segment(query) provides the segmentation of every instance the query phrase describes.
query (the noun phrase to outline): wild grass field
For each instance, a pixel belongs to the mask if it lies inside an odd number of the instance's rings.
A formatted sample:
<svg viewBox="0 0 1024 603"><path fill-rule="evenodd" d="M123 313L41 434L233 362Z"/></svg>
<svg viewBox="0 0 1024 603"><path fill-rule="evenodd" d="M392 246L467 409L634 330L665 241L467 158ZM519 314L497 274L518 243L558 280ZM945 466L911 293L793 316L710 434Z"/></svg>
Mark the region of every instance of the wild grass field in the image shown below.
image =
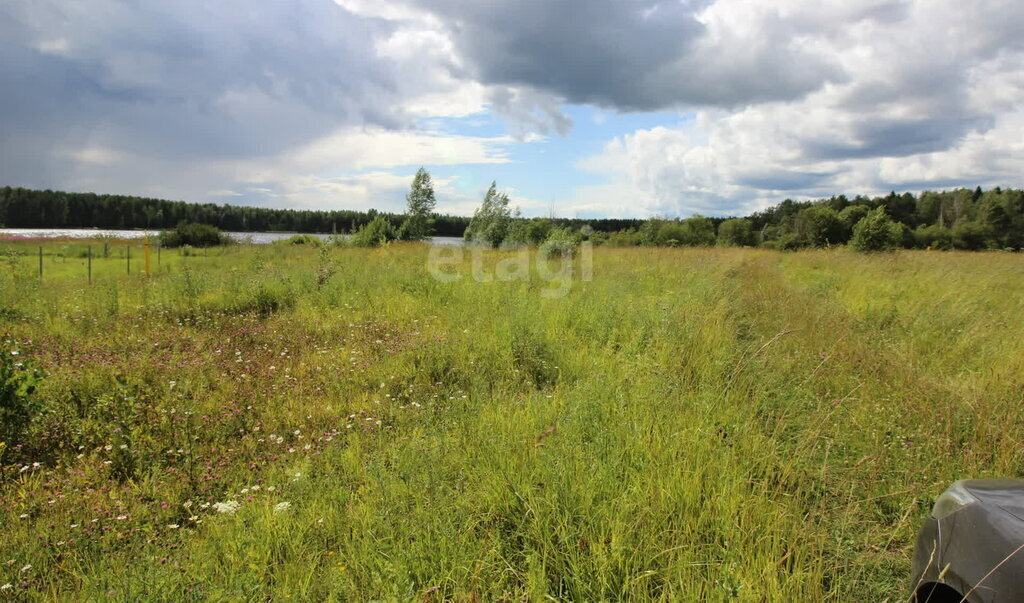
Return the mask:
<svg viewBox="0 0 1024 603"><path fill-rule="evenodd" d="M1019 254L914 252L862 255L838 249L787 253L745 249L596 249L592 281L575 281L565 297L545 298L543 280L478 280L438 281L426 270L428 246L408 243L377 250L238 245L188 257L165 250L149 276L140 273L142 247L135 244L131 276L117 251L95 261L90 285L80 243L49 244L40 283L35 245L0 242L0 390L6 439L0 450L0 598L150 600L693 600L796 601L907 600L912 541L936 494L959 477L1024 476L1024 260ZM488 266L509 255L487 251Z"/></svg>

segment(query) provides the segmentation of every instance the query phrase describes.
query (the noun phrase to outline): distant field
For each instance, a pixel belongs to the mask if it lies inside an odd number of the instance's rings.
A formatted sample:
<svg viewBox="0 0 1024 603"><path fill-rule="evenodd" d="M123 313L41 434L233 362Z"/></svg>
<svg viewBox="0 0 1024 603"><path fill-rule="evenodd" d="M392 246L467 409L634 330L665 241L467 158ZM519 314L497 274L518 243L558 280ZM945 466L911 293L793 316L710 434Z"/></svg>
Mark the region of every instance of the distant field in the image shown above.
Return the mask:
<svg viewBox="0 0 1024 603"><path fill-rule="evenodd" d="M8 370L22 392L0 381L5 440L0 450L0 597L138 600L226 599L473 600L729 599L766 601L906 599L913 538L935 495L959 477L1024 476L1024 257L1019 254L912 252L864 256L845 251L776 252L738 249L596 249L591 282L573 281L563 297L541 295L551 285L539 279L477 282L467 259L456 282L430 276L427 245L397 245L378 250L235 246L184 256L165 249L144 276L141 242L132 242L132 274L127 274L126 244L93 243L93 283L88 283L84 242L46 243L40 283L36 244L0 242L0 377ZM488 251L482 273L512 254ZM26 394L32 369L40 374L33 393Z"/></svg>

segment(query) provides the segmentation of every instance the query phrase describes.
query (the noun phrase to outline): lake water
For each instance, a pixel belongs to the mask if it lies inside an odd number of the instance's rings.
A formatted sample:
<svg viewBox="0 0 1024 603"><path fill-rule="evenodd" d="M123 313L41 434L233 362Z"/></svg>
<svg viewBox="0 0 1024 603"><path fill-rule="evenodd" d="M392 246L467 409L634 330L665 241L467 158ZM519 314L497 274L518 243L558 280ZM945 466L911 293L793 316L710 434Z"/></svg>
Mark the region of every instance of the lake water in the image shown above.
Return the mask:
<svg viewBox="0 0 1024 603"><path fill-rule="evenodd" d="M0 229L0 237L5 236L23 238L80 238L103 237L134 239L142 238L147 236L156 237L160 231L132 230L76 229ZM227 232L234 240L255 244L268 244L278 240L286 239L298 233L283 232ZM458 237L433 237L430 242L435 245L458 245L464 241ZM313 234L311 235L325 240L331 235Z"/></svg>

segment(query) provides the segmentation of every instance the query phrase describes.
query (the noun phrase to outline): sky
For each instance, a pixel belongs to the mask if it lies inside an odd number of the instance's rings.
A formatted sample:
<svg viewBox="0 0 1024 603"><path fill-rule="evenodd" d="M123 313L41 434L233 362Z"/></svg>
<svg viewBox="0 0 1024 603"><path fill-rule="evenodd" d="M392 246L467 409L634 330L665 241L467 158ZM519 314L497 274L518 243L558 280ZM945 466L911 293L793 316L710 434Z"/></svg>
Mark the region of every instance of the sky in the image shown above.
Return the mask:
<svg viewBox="0 0 1024 603"><path fill-rule="evenodd" d="M527 216L630 217L746 214L784 200L978 186L1020 186L1024 165L1024 2L1017 0L406 0L0 0L0 184L284 208L401 210L414 173L422 165L433 175L440 212L470 215L493 180Z"/></svg>

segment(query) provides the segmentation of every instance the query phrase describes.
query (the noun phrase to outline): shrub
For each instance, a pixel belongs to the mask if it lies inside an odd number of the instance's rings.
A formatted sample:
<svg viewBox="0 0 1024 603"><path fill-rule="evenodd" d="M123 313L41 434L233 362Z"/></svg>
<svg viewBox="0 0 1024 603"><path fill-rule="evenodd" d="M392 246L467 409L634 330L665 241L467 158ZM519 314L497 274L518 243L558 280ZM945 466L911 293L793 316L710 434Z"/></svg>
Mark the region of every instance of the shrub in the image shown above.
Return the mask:
<svg viewBox="0 0 1024 603"><path fill-rule="evenodd" d="M231 244L233 241L216 227L208 224L182 222L172 229L162 231L159 236L161 246L168 248L173 248L185 246L198 247L208 247Z"/></svg>
<svg viewBox="0 0 1024 603"><path fill-rule="evenodd" d="M638 246L642 244L640 235L636 229L631 228L625 230L609 233L607 237L601 244L612 247L623 247Z"/></svg>
<svg viewBox="0 0 1024 603"><path fill-rule="evenodd" d="M915 245L920 248L930 248L942 250L948 250L953 248L953 236L950 230L937 225L919 227L914 233Z"/></svg>
<svg viewBox="0 0 1024 603"><path fill-rule="evenodd" d="M804 242L800 237L793 233L786 233L774 239L765 241L762 245L767 248L785 251L794 251L804 247Z"/></svg>
<svg viewBox="0 0 1024 603"><path fill-rule="evenodd" d="M10 446L20 444L22 436L38 409L38 405L33 394L41 376L22 355L22 351L15 341L8 341L0 345L0 443L0 460Z"/></svg>
<svg viewBox="0 0 1024 603"><path fill-rule="evenodd" d="M283 310L291 309L296 305L296 292L284 283L276 283L254 280L241 294L231 301L225 309L227 313L239 315L252 313L262 317L268 316Z"/></svg>
<svg viewBox="0 0 1024 603"><path fill-rule="evenodd" d="M988 240L991 235L991 229L982 224L976 222L964 220L960 220L954 226L952 230L953 240L953 244L957 249L968 250L980 250L989 247Z"/></svg>
<svg viewBox="0 0 1024 603"><path fill-rule="evenodd" d="M683 220L670 220L659 218L651 218L640 227L639 237L644 245L675 247L678 246L711 246L715 244L716 236L714 223L706 217L697 215Z"/></svg>
<svg viewBox="0 0 1024 603"><path fill-rule="evenodd" d="M308 245L318 247L323 246L324 242L321 238L308 234L296 234L286 239L282 239L274 242L275 244L286 245Z"/></svg>
<svg viewBox="0 0 1024 603"><path fill-rule="evenodd" d="M883 207L879 207L857 223L854 229L850 244L853 249L866 252L890 250L900 245L902 237L902 229L887 216Z"/></svg>
<svg viewBox="0 0 1024 603"><path fill-rule="evenodd" d="M534 245L540 245L547 239L553 227L550 220L546 218L535 218L526 222L526 239L529 244Z"/></svg>
<svg viewBox="0 0 1024 603"><path fill-rule="evenodd" d="M397 234L393 224L382 216L378 215L369 223L360 227L347 241L350 245L358 247L379 247L397 238Z"/></svg>
<svg viewBox="0 0 1024 603"><path fill-rule="evenodd" d="M554 228L550 232L547 238L540 247L540 251L543 255L548 257L571 256L582 242L582 235L578 232L570 228Z"/></svg>

